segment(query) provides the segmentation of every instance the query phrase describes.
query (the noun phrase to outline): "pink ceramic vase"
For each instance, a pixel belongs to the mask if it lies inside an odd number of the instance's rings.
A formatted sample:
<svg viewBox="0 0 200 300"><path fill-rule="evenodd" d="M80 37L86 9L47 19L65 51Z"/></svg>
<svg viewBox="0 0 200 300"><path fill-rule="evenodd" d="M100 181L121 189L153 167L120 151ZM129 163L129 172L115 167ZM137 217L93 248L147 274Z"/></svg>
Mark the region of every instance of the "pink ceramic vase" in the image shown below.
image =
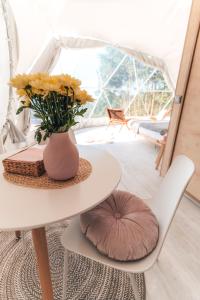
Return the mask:
<svg viewBox="0 0 200 300"><path fill-rule="evenodd" d="M47 173L50 178L57 180L66 180L73 177L77 174L79 166L79 154L76 146L71 140L68 133L67 132L63 133L54 133L50 136L48 144L44 150L43 157L44 165Z"/></svg>

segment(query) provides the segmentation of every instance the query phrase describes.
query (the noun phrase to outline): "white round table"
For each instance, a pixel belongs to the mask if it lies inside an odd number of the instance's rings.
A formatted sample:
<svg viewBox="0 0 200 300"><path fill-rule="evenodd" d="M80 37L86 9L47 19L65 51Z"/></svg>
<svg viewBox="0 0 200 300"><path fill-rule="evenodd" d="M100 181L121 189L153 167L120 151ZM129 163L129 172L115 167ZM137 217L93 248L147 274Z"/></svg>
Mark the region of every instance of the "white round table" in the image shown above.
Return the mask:
<svg viewBox="0 0 200 300"><path fill-rule="evenodd" d="M88 210L103 201L106 197L110 195L117 186L120 180L121 174L121 169L119 163L112 155L105 151L97 149L93 146L79 146L80 156L90 161L92 168L92 172L86 180L72 186L60 189L37 189L15 185L6 181L3 176L3 167L1 162L0 166L1 170L0 175L0 189L1 193L0 202L0 231L16 230L32 230L33 241L37 257L43 299L48 300L53 299L53 293L49 267L48 254L45 230L45 226L74 216Z"/></svg>

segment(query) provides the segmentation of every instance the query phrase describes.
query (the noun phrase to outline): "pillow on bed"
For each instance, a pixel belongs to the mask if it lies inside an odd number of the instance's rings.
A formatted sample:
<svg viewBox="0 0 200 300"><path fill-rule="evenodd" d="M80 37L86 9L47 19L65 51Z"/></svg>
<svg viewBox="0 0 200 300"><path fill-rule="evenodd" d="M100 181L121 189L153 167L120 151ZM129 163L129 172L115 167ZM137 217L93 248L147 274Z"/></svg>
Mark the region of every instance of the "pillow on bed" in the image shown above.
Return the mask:
<svg viewBox="0 0 200 300"><path fill-rule="evenodd" d="M96 207L80 216L81 230L97 249L101 253L113 259L121 261L131 261L140 259L148 255L156 247L159 235L159 226L155 216L150 209L141 199L130 193L122 191L115 191L103 202Z"/></svg>

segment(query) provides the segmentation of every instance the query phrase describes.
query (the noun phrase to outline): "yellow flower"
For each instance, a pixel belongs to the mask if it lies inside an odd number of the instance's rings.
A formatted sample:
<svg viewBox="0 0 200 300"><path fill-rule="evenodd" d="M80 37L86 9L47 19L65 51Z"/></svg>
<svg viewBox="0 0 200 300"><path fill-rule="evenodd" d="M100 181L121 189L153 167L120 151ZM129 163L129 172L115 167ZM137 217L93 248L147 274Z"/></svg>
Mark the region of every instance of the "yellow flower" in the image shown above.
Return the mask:
<svg viewBox="0 0 200 300"><path fill-rule="evenodd" d="M44 81L43 81L39 79L35 79L35 80L30 81L30 85L31 85L33 92L35 89L35 91L39 90L43 90L44 89L44 85L45 85Z"/></svg>
<svg viewBox="0 0 200 300"><path fill-rule="evenodd" d="M31 88L32 93L38 95L42 95L43 96L48 94L48 92L46 91L35 88Z"/></svg>
<svg viewBox="0 0 200 300"><path fill-rule="evenodd" d="M49 77L50 76L46 73L37 73L35 74L21 74L14 76L16 77L11 78L9 84L14 87L18 89L23 89L28 85L30 85L30 82L36 80L43 80Z"/></svg>
<svg viewBox="0 0 200 300"><path fill-rule="evenodd" d="M59 92L61 86L59 82L55 78L48 76L50 77L36 78L30 81L30 84L33 89L41 90L41 94L44 94L44 92L55 91Z"/></svg>
<svg viewBox="0 0 200 300"><path fill-rule="evenodd" d="M26 87L29 83L29 76L25 74L20 74L10 80L9 84L14 87L18 89L22 89Z"/></svg>
<svg viewBox="0 0 200 300"><path fill-rule="evenodd" d="M71 76L66 74L58 75L53 75L51 76L47 73L38 73L34 74L20 74L11 79L9 84L19 90L25 89L27 85L30 85L35 90L37 94L46 94L46 92L53 91L59 92L63 95L64 95L68 92L66 92L66 87L75 89L79 87L81 83L81 81ZM18 95L23 96L23 92L21 90ZM41 93L39 92L41 89Z"/></svg>
<svg viewBox="0 0 200 300"><path fill-rule="evenodd" d="M67 74L55 75L50 75L47 73L38 73L34 74L20 74L16 76L10 80L10 85L17 89L17 94L21 97L28 97L26 92L26 88L29 84L32 94L47 96L50 92L54 91L58 94L63 95L67 95L71 96L75 93L75 100L79 100L83 105L87 102L92 102L93 99L85 90L81 90L80 87L81 81Z"/></svg>
<svg viewBox="0 0 200 300"><path fill-rule="evenodd" d="M47 73L34 73L36 74L32 74L26 75L29 77L29 81L40 80L45 80L49 78L51 76Z"/></svg>
<svg viewBox="0 0 200 300"><path fill-rule="evenodd" d="M26 96L27 96L27 94L25 90L23 89L17 89L16 93L21 97Z"/></svg>
<svg viewBox="0 0 200 300"><path fill-rule="evenodd" d="M71 96L73 94L71 90L68 90L68 92L64 86L61 86L57 92L59 94L66 96L66 95Z"/></svg>
<svg viewBox="0 0 200 300"><path fill-rule="evenodd" d="M63 75L57 75L53 76L60 84L61 86L65 87L69 87L76 88L80 86L81 82L81 81L71 76L66 74L61 74Z"/></svg>
<svg viewBox="0 0 200 300"><path fill-rule="evenodd" d="M87 92L86 90L77 90L75 94L75 98L81 102L81 104L85 104L87 102L93 102L94 100Z"/></svg>

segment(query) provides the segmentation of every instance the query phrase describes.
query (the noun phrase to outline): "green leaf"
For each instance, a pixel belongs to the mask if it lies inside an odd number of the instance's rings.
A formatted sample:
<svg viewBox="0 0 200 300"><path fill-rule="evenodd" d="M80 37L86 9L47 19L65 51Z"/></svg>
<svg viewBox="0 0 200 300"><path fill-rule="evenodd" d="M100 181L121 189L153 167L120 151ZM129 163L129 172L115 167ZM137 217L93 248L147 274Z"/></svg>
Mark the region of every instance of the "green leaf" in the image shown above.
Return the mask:
<svg viewBox="0 0 200 300"><path fill-rule="evenodd" d="M80 122L77 122L73 120L70 125L70 127L74 126Z"/></svg>
<svg viewBox="0 0 200 300"><path fill-rule="evenodd" d="M23 106L19 107L16 113L17 115L22 112L25 107L26 109L26 106Z"/></svg>
<svg viewBox="0 0 200 300"><path fill-rule="evenodd" d="M34 113L34 117L41 119L41 115L37 113Z"/></svg>
<svg viewBox="0 0 200 300"><path fill-rule="evenodd" d="M38 144L41 142L42 136L41 132L38 130L35 132L35 136L37 143L38 141Z"/></svg>
<svg viewBox="0 0 200 300"><path fill-rule="evenodd" d="M83 116L87 110L87 108L83 108L85 109L82 109L78 111L77 111L76 115L81 116Z"/></svg>
<svg viewBox="0 0 200 300"><path fill-rule="evenodd" d="M47 131L47 133L46 131L43 137L44 142L50 135L51 134Z"/></svg>
<svg viewBox="0 0 200 300"><path fill-rule="evenodd" d="M68 123L64 125L60 127L59 127L57 132L61 133L64 132L68 131L69 127Z"/></svg>

